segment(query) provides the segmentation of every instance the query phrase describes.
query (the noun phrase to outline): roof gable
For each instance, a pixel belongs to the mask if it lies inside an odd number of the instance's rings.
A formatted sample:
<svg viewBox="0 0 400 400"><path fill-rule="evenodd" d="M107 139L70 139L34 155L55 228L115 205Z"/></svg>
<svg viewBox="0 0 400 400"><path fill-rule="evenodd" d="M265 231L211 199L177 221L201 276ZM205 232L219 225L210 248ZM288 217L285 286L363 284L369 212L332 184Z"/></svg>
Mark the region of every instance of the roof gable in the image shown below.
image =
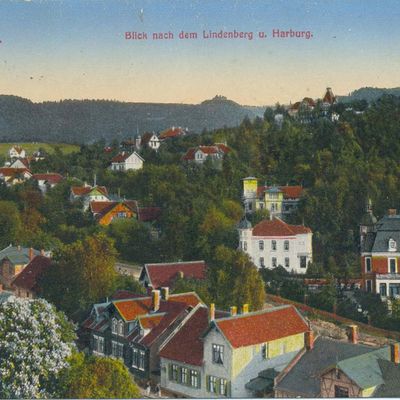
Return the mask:
<svg viewBox="0 0 400 400"><path fill-rule="evenodd" d="M37 255L29 263L17 276L12 283L12 285L19 288L23 288L29 290L35 290L37 286L38 281L44 272L51 266L51 262L50 258L41 255Z"/></svg>
<svg viewBox="0 0 400 400"><path fill-rule="evenodd" d="M310 228L299 225L290 225L278 218L274 218L273 220L263 220L253 228L253 236L295 236L299 234L303 234L312 233Z"/></svg>

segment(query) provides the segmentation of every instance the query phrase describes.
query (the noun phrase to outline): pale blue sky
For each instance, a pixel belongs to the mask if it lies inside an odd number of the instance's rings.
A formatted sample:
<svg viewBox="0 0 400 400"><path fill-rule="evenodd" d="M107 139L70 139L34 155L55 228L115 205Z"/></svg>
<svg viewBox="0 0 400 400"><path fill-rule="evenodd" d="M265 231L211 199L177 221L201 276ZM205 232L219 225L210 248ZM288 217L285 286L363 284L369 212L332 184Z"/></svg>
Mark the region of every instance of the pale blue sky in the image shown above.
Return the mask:
<svg viewBox="0 0 400 400"><path fill-rule="evenodd" d="M400 2L396 0L319 0L315 1L297 0L197 0L94 0L90 1L74 0L0 0L0 93L18 95L38 101L72 98L92 98L115 99L124 101L183 102L197 103L216 94L224 95L243 104L261 105L293 101L305 96L320 97L328 85L338 94L344 94L363 86L391 87L399 86L398 75L400 68ZM128 41L123 38L126 31L163 32L170 30L177 35L181 30L197 32L201 37L202 29L220 30L265 31L269 36L273 29L311 30L315 36L310 40L294 39L212 40Z"/></svg>

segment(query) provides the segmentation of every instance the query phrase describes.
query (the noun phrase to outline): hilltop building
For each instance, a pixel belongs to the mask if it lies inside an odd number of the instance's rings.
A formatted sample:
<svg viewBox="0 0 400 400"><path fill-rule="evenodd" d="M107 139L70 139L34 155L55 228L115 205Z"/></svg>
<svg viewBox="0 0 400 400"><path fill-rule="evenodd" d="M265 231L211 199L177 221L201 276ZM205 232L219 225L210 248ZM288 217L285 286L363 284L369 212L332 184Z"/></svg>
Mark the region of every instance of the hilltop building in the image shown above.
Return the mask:
<svg viewBox="0 0 400 400"><path fill-rule="evenodd" d="M189 149L183 157L183 161L194 164L201 165L207 160L210 160L214 162L222 161L223 157L231 151L229 147L222 143L218 143L211 146L199 146Z"/></svg>
<svg viewBox="0 0 400 400"><path fill-rule="evenodd" d="M131 170L138 170L143 168L144 159L136 152L130 153L124 151L112 158L110 168L113 171L123 171L123 172Z"/></svg>
<svg viewBox="0 0 400 400"><path fill-rule="evenodd" d="M161 142L157 135L153 132L154 133L148 132L147 132L141 136L139 135L136 139L136 147L137 149L141 149L145 147L149 148L153 150L158 151L159 148L161 144Z"/></svg>
<svg viewBox="0 0 400 400"><path fill-rule="evenodd" d="M310 228L299 225L290 225L278 218L274 218L271 220L264 220L253 227L249 221L244 217L240 222L238 226L239 238L239 249L247 253L258 268L276 268L278 265L284 267L287 271L302 274L306 272L308 264L312 261L312 232Z"/></svg>
<svg viewBox="0 0 400 400"><path fill-rule="evenodd" d="M244 204L246 213L251 213L260 209L267 209L271 217L275 216L280 218L284 218L295 210L299 203L304 190L303 190L302 186L296 185L298 186L258 186L258 179L254 177L247 177L243 179L243 188L242 197Z"/></svg>
<svg viewBox="0 0 400 400"><path fill-rule="evenodd" d="M393 297L400 297L400 217L395 209L388 210L388 214L378 221L376 219L372 212L371 203L369 202L366 212L360 224L361 258L361 263L362 285L366 291L380 294L382 298Z"/></svg>

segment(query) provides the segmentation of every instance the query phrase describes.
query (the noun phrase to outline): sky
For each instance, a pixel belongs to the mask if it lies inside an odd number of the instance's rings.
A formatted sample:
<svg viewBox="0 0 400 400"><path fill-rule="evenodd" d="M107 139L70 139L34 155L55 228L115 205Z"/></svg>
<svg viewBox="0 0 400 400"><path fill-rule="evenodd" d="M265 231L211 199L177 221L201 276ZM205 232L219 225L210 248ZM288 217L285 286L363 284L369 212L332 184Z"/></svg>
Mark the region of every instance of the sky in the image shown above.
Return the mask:
<svg viewBox="0 0 400 400"><path fill-rule="evenodd" d="M399 87L400 62L400 0L108 0L0 0L0 93L25 97L37 102L67 99L107 99L132 102L197 103L218 95L223 95L241 104L252 105L267 105L294 102L306 96L316 98L322 97L327 86L332 88L335 94L344 95L360 87ZM203 39L203 30L207 32L253 32L253 39ZM272 37L273 30L290 31L311 32L313 36L309 39ZM126 32L147 33L147 40L126 39ZM179 39L180 31L197 33L197 39ZM153 33L169 33L174 35L174 39L153 39ZM266 38L259 38L260 32L266 33Z"/></svg>

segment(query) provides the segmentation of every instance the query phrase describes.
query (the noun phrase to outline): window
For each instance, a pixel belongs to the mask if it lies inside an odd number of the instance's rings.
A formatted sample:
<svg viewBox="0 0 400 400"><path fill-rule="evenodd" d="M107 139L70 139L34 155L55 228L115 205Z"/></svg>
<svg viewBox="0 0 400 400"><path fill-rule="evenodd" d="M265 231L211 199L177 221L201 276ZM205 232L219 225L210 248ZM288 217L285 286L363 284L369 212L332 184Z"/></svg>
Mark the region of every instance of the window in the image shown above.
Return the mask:
<svg viewBox="0 0 400 400"><path fill-rule="evenodd" d="M290 260L287 256L285 259L285 267L288 268L290 267Z"/></svg>
<svg viewBox="0 0 400 400"><path fill-rule="evenodd" d="M290 241L286 240L284 242L284 249L285 251L289 251L289 242Z"/></svg>
<svg viewBox="0 0 400 400"><path fill-rule="evenodd" d="M213 376L209 376L208 383L208 391L212 393L217 393L217 378Z"/></svg>
<svg viewBox="0 0 400 400"><path fill-rule="evenodd" d="M132 367L137 368L138 368L139 362L139 350L135 348L133 348L132 351Z"/></svg>
<svg viewBox="0 0 400 400"><path fill-rule="evenodd" d="M274 252L275 250L276 252L277 246L276 240L272 240L271 244L271 248Z"/></svg>
<svg viewBox="0 0 400 400"><path fill-rule="evenodd" d="M371 259L370 257L366 257L365 262L365 269L367 273L371 272Z"/></svg>
<svg viewBox="0 0 400 400"><path fill-rule="evenodd" d="M387 295L387 284L385 283L380 283L379 290L379 292L382 297L386 297Z"/></svg>
<svg viewBox="0 0 400 400"><path fill-rule="evenodd" d="M247 243L245 240L243 243L243 250L246 251L247 251Z"/></svg>
<svg viewBox="0 0 400 400"><path fill-rule="evenodd" d="M176 381L176 382L178 381L179 373L178 366L174 364L172 364L171 367L171 375L170 380Z"/></svg>
<svg viewBox="0 0 400 400"><path fill-rule="evenodd" d="M212 347L212 358L213 362L219 364L223 364L224 358L224 346L215 344L213 344Z"/></svg>
<svg viewBox="0 0 400 400"><path fill-rule="evenodd" d="M367 280L366 283L366 291L368 292L372 292L372 282L371 280Z"/></svg>
<svg viewBox="0 0 400 400"><path fill-rule="evenodd" d="M199 372L194 370L190 370L190 386L194 387L195 388L199 388L200 384L199 376Z"/></svg>
<svg viewBox="0 0 400 400"><path fill-rule="evenodd" d="M117 341L112 341L112 356L118 358L122 358L123 356L123 344L121 343L115 342Z"/></svg>
<svg viewBox="0 0 400 400"><path fill-rule="evenodd" d="M226 396L227 394L227 380L222 378L220 378L219 385L219 394L222 395Z"/></svg>
<svg viewBox="0 0 400 400"><path fill-rule="evenodd" d="M389 258L389 273L396 273L396 259L394 258Z"/></svg>
<svg viewBox="0 0 400 400"><path fill-rule="evenodd" d="M143 350L139 350L139 362L138 369L144 371L145 369L145 351Z"/></svg>
<svg viewBox="0 0 400 400"><path fill-rule="evenodd" d="M112 332L113 334L117 334L117 321L114 317L112 320L112 327L111 325Z"/></svg>
<svg viewBox="0 0 400 400"><path fill-rule="evenodd" d="M118 212L117 215L118 218L126 218L127 216L126 212Z"/></svg>
<svg viewBox="0 0 400 400"><path fill-rule="evenodd" d="M392 283L390 283L389 286L389 293L390 297L395 297L400 295L400 284Z"/></svg>
<svg viewBox="0 0 400 400"><path fill-rule="evenodd" d="M264 241L260 240L262 241L259 241L259 250L264 250Z"/></svg>
<svg viewBox="0 0 400 400"><path fill-rule="evenodd" d="M272 257L272 267L276 267L277 265L277 261L276 257Z"/></svg>
<svg viewBox="0 0 400 400"><path fill-rule="evenodd" d="M118 335L123 336L124 336L124 328L123 324L124 325L122 320L121 319L118 323Z"/></svg>
<svg viewBox="0 0 400 400"><path fill-rule="evenodd" d="M349 393L348 388L346 388L339 386L335 385L335 396L336 398L340 398L349 397Z"/></svg>
<svg viewBox="0 0 400 400"><path fill-rule="evenodd" d="M181 370L181 383L186 384L188 383L188 369L184 367L182 367Z"/></svg>
<svg viewBox="0 0 400 400"><path fill-rule="evenodd" d="M264 257L260 257L259 261L260 265L260 267L265 267L264 262Z"/></svg>
<svg viewBox="0 0 400 400"><path fill-rule="evenodd" d="M104 338L100 336L94 335L93 338L93 351L104 354Z"/></svg>
<svg viewBox="0 0 400 400"><path fill-rule="evenodd" d="M388 251L395 252L397 249L397 244L395 240L391 238L390 237L388 244Z"/></svg>
<svg viewBox="0 0 400 400"><path fill-rule="evenodd" d="M305 256L300 256L300 268L306 268L307 266L307 257Z"/></svg>
<svg viewBox="0 0 400 400"><path fill-rule="evenodd" d="M269 358L268 355L268 343L264 343L262 346L262 357L263 359L267 359Z"/></svg>

